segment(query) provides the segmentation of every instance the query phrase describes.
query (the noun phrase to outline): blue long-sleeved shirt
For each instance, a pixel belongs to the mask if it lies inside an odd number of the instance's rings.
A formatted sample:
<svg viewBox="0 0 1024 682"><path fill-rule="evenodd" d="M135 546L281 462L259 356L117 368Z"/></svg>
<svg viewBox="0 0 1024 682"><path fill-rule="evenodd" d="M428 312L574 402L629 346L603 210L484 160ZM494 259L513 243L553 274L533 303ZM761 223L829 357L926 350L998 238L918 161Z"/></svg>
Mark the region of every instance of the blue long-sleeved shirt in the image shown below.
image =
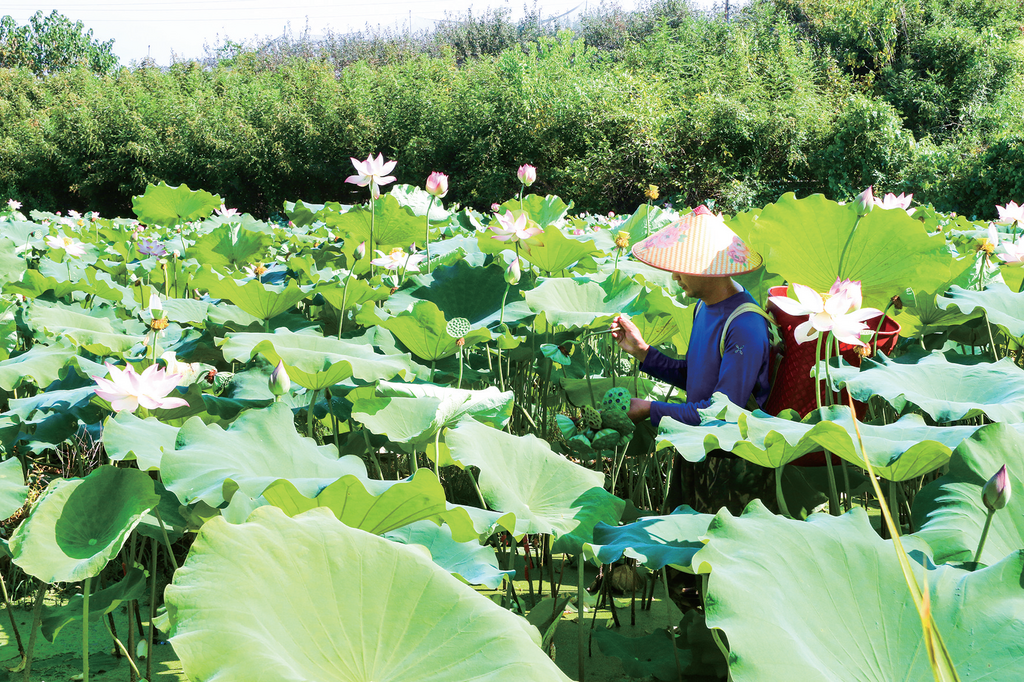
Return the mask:
<svg viewBox="0 0 1024 682"><path fill-rule="evenodd" d="M769 342L766 319L753 312L739 315L729 326L723 355L719 357L719 344L726 319L741 304L755 300L744 290L712 306L701 305L695 317L686 358L681 360L672 359L651 347L641 367L644 372L675 386L686 388L687 402L680 404L653 402L651 406L651 421L656 427L665 415L685 424L699 425L701 421L698 410L710 405L714 392L724 393L734 404L744 407L752 394L762 407L769 394Z"/></svg>

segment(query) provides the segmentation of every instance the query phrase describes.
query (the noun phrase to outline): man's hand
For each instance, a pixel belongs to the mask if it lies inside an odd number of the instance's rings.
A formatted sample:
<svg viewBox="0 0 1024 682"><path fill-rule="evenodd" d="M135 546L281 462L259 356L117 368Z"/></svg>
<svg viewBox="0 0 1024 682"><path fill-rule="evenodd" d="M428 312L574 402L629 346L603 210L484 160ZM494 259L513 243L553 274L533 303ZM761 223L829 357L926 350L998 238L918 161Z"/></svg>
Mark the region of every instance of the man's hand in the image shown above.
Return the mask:
<svg viewBox="0 0 1024 682"><path fill-rule="evenodd" d="M632 398L630 402L630 406L627 415L634 423L650 418L651 401L643 400Z"/></svg>
<svg viewBox="0 0 1024 682"><path fill-rule="evenodd" d="M613 320L610 326L611 334L622 350L642 362L646 357L650 346L643 339L636 325L629 320L626 315L618 315Z"/></svg>

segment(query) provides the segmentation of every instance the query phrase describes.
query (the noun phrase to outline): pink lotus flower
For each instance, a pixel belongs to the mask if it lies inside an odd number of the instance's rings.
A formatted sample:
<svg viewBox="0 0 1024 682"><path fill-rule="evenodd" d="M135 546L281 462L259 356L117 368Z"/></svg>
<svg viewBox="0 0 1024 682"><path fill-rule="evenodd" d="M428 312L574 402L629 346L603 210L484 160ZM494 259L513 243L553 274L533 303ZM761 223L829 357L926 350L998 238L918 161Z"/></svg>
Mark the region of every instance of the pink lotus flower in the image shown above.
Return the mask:
<svg viewBox="0 0 1024 682"><path fill-rule="evenodd" d="M117 412L126 411L133 412L140 406L146 409L171 409L187 406L188 402L180 398L166 398L167 394L176 388L181 378L180 374L168 374L156 365L151 365L139 376L131 365L122 370L109 363L105 363L111 379L93 376L97 386L95 391L98 396L110 402L113 409Z"/></svg>
<svg viewBox="0 0 1024 682"><path fill-rule="evenodd" d="M439 172L432 172L426 182L426 191L434 197L444 197L448 191L448 176Z"/></svg>
<svg viewBox="0 0 1024 682"><path fill-rule="evenodd" d="M356 184L362 187L370 186L372 199L377 199L380 195L379 187L394 182L396 178L387 174L391 172L398 163L394 160L385 162L382 153L375 158L371 155L364 161L350 158L357 174L348 177L345 182Z"/></svg>
<svg viewBox="0 0 1024 682"><path fill-rule="evenodd" d="M1000 224L1011 224L1016 223L1020 225L1024 225L1024 205L1018 205L1012 201L1004 206L996 206L999 216L997 222Z"/></svg>
<svg viewBox="0 0 1024 682"><path fill-rule="evenodd" d="M22 207L22 203L13 199L8 199L7 204L11 211L16 211Z"/></svg>
<svg viewBox="0 0 1024 682"><path fill-rule="evenodd" d="M869 187L856 197L853 202L859 215L865 215L871 211L875 204L875 201L872 188L870 185Z"/></svg>
<svg viewBox="0 0 1024 682"><path fill-rule="evenodd" d="M408 269L418 270L418 265L425 257L424 255L410 254L406 254L402 248L395 248L387 255L378 250L379 258L371 260L371 264L384 267L389 270Z"/></svg>
<svg viewBox="0 0 1024 682"><path fill-rule="evenodd" d="M1024 266L1024 236L1020 236L1015 243L1009 240L1004 240L999 243L999 251L996 255L1005 263L1017 266Z"/></svg>
<svg viewBox="0 0 1024 682"><path fill-rule="evenodd" d="M223 216L226 217L231 216L238 215L238 210L234 208L227 208L225 203L224 205L223 202L219 209L215 209L214 213L219 216Z"/></svg>
<svg viewBox="0 0 1024 682"><path fill-rule="evenodd" d="M837 279L828 293L822 296L809 287L799 284L792 284L798 300L794 300L784 296L774 296L769 299L786 313L796 316L808 315L808 320L798 325L794 332L795 340L800 343L816 339L819 333L831 332L839 341L852 345L865 346L858 336L869 329L863 321L881 315L881 310L859 307L862 300L860 283L848 280L841 282Z"/></svg>
<svg viewBox="0 0 1024 682"><path fill-rule="evenodd" d="M529 164L525 164L520 166L517 172L517 177L522 184L527 187L531 186L536 180L536 168Z"/></svg>
<svg viewBox="0 0 1024 682"><path fill-rule="evenodd" d="M887 192L881 200L877 198L874 199L875 206L884 209L902 208L912 215L915 209L910 208L913 194L907 195L902 193L898 196Z"/></svg>
<svg viewBox="0 0 1024 682"><path fill-rule="evenodd" d="M85 253L85 245L78 240L63 236L48 236L45 240L48 247L52 249L63 249L68 256L75 257L82 257Z"/></svg>
<svg viewBox="0 0 1024 682"><path fill-rule="evenodd" d="M538 227L527 227L527 215L521 212L517 218L512 212L507 212L503 214L495 217L500 226L490 226L494 233L493 238L502 241L518 242L542 233L542 230Z"/></svg>

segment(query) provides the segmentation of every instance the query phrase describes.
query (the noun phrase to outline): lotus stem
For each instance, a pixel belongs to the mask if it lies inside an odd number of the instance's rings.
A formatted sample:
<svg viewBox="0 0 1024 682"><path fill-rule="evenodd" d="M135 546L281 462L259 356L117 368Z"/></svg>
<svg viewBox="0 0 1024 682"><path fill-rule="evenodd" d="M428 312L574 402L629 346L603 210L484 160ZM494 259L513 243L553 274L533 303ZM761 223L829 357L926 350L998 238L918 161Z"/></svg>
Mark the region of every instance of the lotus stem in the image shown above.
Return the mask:
<svg viewBox="0 0 1024 682"><path fill-rule="evenodd" d="M464 366L463 357L463 348L460 344L458 347L458 353L459 371L457 387L460 390L463 376L463 370Z"/></svg>
<svg viewBox="0 0 1024 682"><path fill-rule="evenodd" d="M826 462L829 487L829 500L830 514L834 516L840 516L840 503L831 452L825 449L824 453ZM815 393L817 408L821 410L821 388L822 380L820 376L822 364L820 355L822 346L822 339L825 334L819 332L815 357L816 368L815 375ZM830 354L831 338L825 344L825 361L824 365L827 369ZM826 399L831 403L831 387L826 384Z"/></svg>
<svg viewBox="0 0 1024 682"><path fill-rule="evenodd" d="M435 434L435 474L440 481L439 468L440 452L439 447L439 443L441 428L439 428Z"/></svg>
<svg viewBox="0 0 1024 682"><path fill-rule="evenodd" d="M577 556L577 612L578 634L578 678L580 682L585 682L584 628L584 605L585 601L584 597L585 591L585 560L582 551Z"/></svg>
<svg viewBox="0 0 1024 682"><path fill-rule="evenodd" d="M430 274L432 269L430 261L430 249L429 251L430 239L429 233L430 223L429 213L432 207L435 197L431 193L425 218L425 242L426 258L428 270L428 274Z"/></svg>
<svg viewBox="0 0 1024 682"><path fill-rule="evenodd" d="M24 682L30 682L30 676L35 642L42 616L42 605L47 589L48 585L45 581L40 581L33 607L33 621L28 643L23 662Z"/></svg>
<svg viewBox="0 0 1024 682"><path fill-rule="evenodd" d="M307 411L307 419L306 423L307 431L307 438L313 438L313 413L316 402L317 389L312 391L310 402Z"/></svg>
<svg viewBox="0 0 1024 682"><path fill-rule="evenodd" d="M975 553L974 560L975 564L978 564L989 532L991 523L995 513L995 509L989 509L977 549Z"/></svg>
<svg viewBox="0 0 1024 682"><path fill-rule="evenodd" d="M107 628L120 653L124 655L136 677L140 679L144 679L141 673L135 663L131 655L128 651L125 646L117 637L106 621L104 621ZM151 656L151 652L147 652L147 659ZM131 633L131 628L129 625L129 633Z"/></svg>
<svg viewBox="0 0 1024 682"><path fill-rule="evenodd" d="M176 572L178 570L178 566L164 523L162 520L158 507L154 507L153 511L158 521L165 544L167 547L170 559L173 567Z"/></svg>
<svg viewBox="0 0 1024 682"><path fill-rule="evenodd" d="M994 358L997 363L1000 358L998 352L994 339L991 326L988 315L986 310L985 316L986 325L991 345Z"/></svg>
<svg viewBox="0 0 1024 682"><path fill-rule="evenodd" d="M775 468L775 477L777 501L780 513L788 517L793 518L784 499L782 480L783 470L785 465L784 464Z"/></svg>
<svg viewBox="0 0 1024 682"><path fill-rule="evenodd" d="M154 623L156 606L157 591L156 578L158 551L159 547L156 538L151 538L151 565L150 570L151 588L149 618L149 624L147 640L146 657L146 680L152 679L152 666L154 633L155 627Z"/></svg>
<svg viewBox="0 0 1024 682"><path fill-rule="evenodd" d="M523 197L525 188L525 184L521 184L521 186L519 194L519 199L520 211L524 210Z"/></svg>
<svg viewBox="0 0 1024 682"><path fill-rule="evenodd" d="M342 336L345 314L347 299L347 290L352 274L352 270L350 270L349 274L346 278L343 287L342 305L339 311L339 320L338 339L340 340Z"/></svg>
<svg viewBox="0 0 1024 682"><path fill-rule="evenodd" d="M88 649L89 643L89 606L92 577L87 577L84 582L83 599L83 614L82 637L82 652L83 660L82 664L83 674L83 682L88 682L89 678L89 653Z"/></svg>
<svg viewBox="0 0 1024 682"><path fill-rule="evenodd" d="M585 364L586 380L591 401L591 406L596 407L597 406L596 395L593 388L591 377L589 359L586 351L587 345L581 342L580 345L581 350Z"/></svg>
<svg viewBox="0 0 1024 682"><path fill-rule="evenodd" d="M375 216L375 200L371 192L371 200L370 202L371 216L369 238L369 242L367 247L367 251L370 255L371 260L370 265L370 274L371 280L374 275L374 267L372 262L374 251L374 238Z"/></svg>
<svg viewBox="0 0 1024 682"><path fill-rule="evenodd" d="M499 324L503 325L504 324L503 320L505 311L505 307L508 293L511 287L511 283L507 283L503 296L502 300L500 313Z"/></svg>
<svg viewBox="0 0 1024 682"><path fill-rule="evenodd" d="M474 475L471 471L467 470L468 476L471 483L476 493L481 504L481 508L485 510L488 508L487 504L481 491Z"/></svg>
<svg viewBox="0 0 1024 682"><path fill-rule="evenodd" d="M409 454L410 468L410 474L415 475L418 470L417 453L415 450Z"/></svg>
<svg viewBox="0 0 1024 682"><path fill-rule="evenodd" d="M668 617L668 630L671 637L677 675L679 682L683 682L682 669L679 659L678 649L676 645L676 636L675 629L672 622L673 618L672 609L672 601L670 597L668 582L667 577L668 566L666 565L662 570L662 576L665 593L665 599ZM612 599L610 593L608 599Z"/></svg>
<svg viewBox="0 0 1024 682"><path fill-rule="evenodd" d="M9 615L13 632L14 632L19 652L24 661L25 652L15 618L12 609L12 607L2 574L0 574L0 590L2 593L5 609Z"/></svg>

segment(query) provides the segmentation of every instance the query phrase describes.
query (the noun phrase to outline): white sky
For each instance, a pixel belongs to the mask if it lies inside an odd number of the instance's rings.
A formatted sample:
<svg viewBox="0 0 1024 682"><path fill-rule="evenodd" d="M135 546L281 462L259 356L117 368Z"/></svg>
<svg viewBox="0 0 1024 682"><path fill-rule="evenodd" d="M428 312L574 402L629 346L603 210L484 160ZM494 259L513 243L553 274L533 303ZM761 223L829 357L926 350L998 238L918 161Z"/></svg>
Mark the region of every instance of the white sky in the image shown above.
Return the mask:
<svg viewBox="0 0 1024 682"><path fill-rule="evenodd" d="M240 43L258 37L281 35L286 25L290 25L293 34L300 34L308 23L313 36L329 27L337 32L359 30L368 24L403 28L411 23L413 31L429 28L447 15L461 14L471 7L478 16L489 7L507 7L515 19L524 15L524 0L377 0L370 2L351 0L296 0L292 3L267 0L59 0L46 4L34 3L30 0L5 0L0 6L0 15L9 14L22 26L36 10L48 14L55 9L74 21L82 21L99 41L114 39L114 51L124 65L150 56L160 65L170 64L172 52L179 59L202 57L204 43L214 45L225 37ZM543 16L556 16L577 8L579 12L601 0L540 0L539 5ZM616 4L625 9L635 8L638 0L618 0ZM710 5L710 0L700 0L695 4Z"/></svg>

